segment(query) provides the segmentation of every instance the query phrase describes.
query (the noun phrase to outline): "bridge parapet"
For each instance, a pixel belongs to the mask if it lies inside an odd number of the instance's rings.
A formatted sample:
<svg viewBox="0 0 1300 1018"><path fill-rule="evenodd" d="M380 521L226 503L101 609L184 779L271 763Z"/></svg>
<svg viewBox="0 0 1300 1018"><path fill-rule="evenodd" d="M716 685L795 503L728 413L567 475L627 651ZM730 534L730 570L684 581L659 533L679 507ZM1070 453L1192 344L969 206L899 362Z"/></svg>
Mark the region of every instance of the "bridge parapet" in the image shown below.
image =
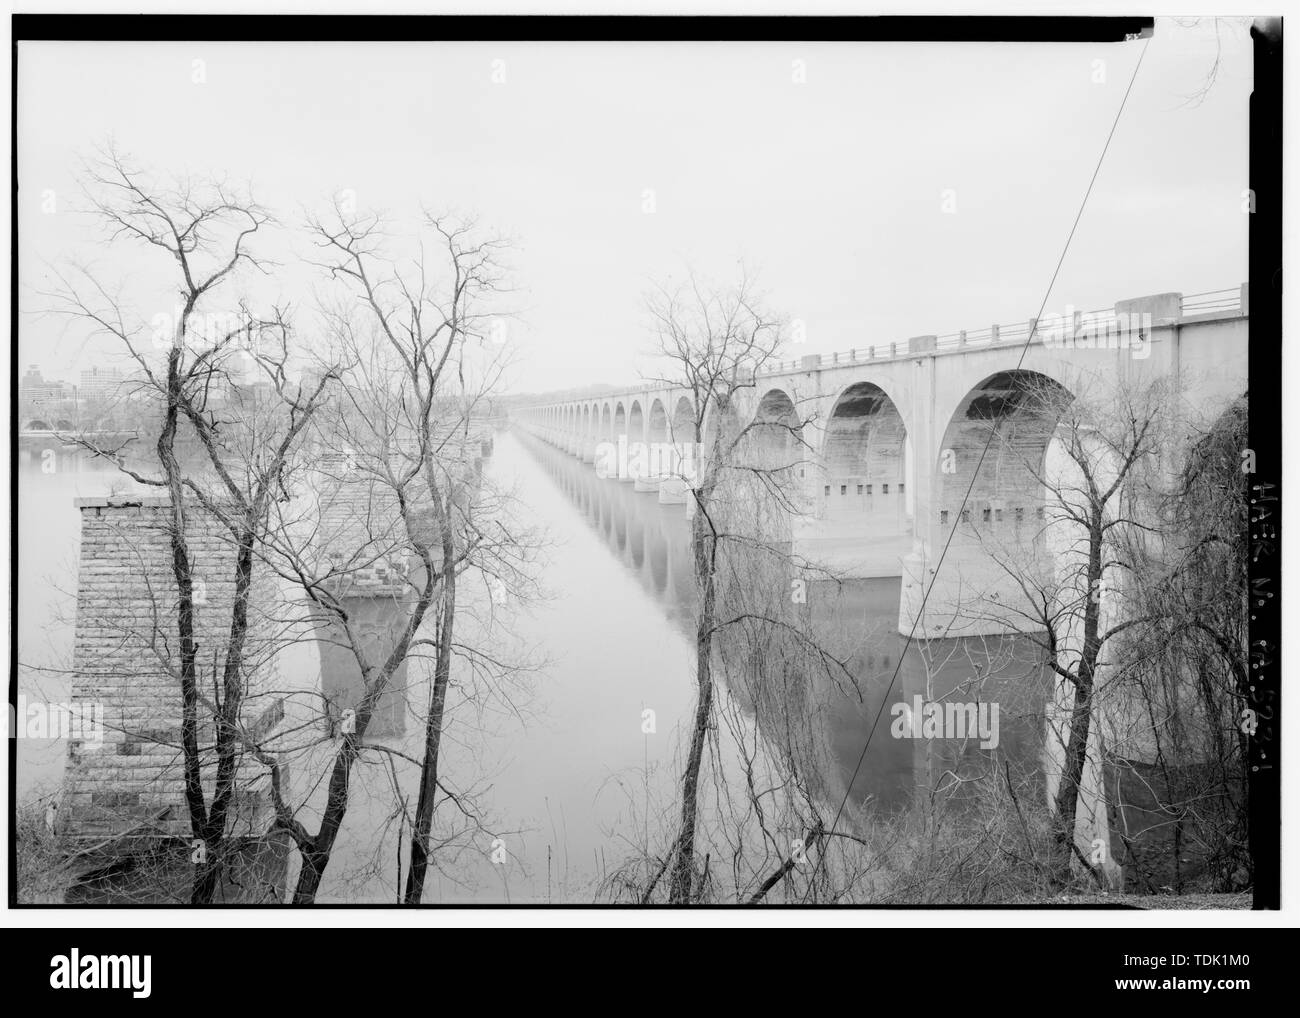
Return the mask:
<svg viewBox="0 0 1300 1018"><path fill-rule="evenodd" d="M808 354L794 360L773 362L763 368L762 376L784 375L868 362L912 357L917 354L949 352L969 347L1023 342L1032 335L1034 344L1044 343L1046 337L1039 330L1040 323L1033 317L1017 323L992 325L978 330L965 330L889 343L882 343L823 354ZM1071 312L1074 333L1088 324L1095 328L1113 324L1119 317L1147 312L1152 314L1154 327L1248 316L1248 282L1239 286L1187 295L1174 292L1123 300L1108 308Z"/></svg>

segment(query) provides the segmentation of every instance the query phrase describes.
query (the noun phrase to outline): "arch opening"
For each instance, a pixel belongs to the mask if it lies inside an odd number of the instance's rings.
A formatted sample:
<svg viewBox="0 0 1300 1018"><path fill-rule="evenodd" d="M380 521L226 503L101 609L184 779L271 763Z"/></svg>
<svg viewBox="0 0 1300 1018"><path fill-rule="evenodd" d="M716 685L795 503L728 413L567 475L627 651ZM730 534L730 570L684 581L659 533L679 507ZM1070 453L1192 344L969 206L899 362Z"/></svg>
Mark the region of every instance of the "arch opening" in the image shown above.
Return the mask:
<svg viewBox="0 0 1300 1018"><path fill-rule="evenodd" d="M645 433L643 412L639 402L634 400L631 404L627 421L627 432L630 442L641 442Z"/></svg>
<svg viewBox="0 0 1300 1018"><path fill-rule="evenodd" d="M829 417L822 454L821 502L825 519L832 525L849 526L867 536L897 536L910 530L909 502L906 490L907 462L907 431L899 410L885 391L873 383L863 382L849 386L837 399Z"/></svg>
<svg viewBox="0 0 1300 1018"><path fill-rule="evenodd" d="M802 421L790 396L783 389L772 389L760 399L752 424L746 433L744 455L745 461L752 466L774 472L777 477L784 480L804 476L805 470L802 462L805 450L802 438Z"/></svg>
<svg viewBox="0 0 1300 1018"><path fill-rule="evenodd" d="M670 424L672 440L677 443L695 443L699 441L695 420L694 408L690 399L686 396L682 396L677 401Z"/></svg>
<svg viewBox="0 0 1300 1018"><path fill-rule="evenodd" d="M652 443L663 443L668 441L668 421L663 402L656 397L651 405L648 421L647 433L647 440Z"/></svg>
<svg viewBox="0 0 1300 1018"><path fill-rule="evenodd" d="M940 533L946 541L948 531L956 527L953 544L979 542L982 536L994 535L1003 540L1032 540L1042 531L1046 514L1046 488L1043 482L1048 447L1054 439L1062 409L1074 397L1063 385L1043 374L1023 369L993 374L971 389L956 409L945 430L939 456L934 512Z"/></svg>

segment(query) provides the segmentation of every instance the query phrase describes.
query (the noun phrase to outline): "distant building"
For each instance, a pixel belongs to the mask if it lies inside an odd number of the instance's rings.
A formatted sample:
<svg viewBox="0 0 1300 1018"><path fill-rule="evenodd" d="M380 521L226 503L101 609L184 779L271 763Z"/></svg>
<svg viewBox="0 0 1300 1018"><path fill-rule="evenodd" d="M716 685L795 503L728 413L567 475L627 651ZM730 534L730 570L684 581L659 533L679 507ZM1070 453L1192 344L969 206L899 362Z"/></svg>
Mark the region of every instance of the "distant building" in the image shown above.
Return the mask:
<svg viewBox="0 0 1300 1018"><path fill-rule="evenodd" d="M69 399L73 396L71 388L66 382L44 379L38 365L33 364L28 367L20 382L20 400L24 402L38 403Z"/></svg>
<svg viewBox="0 0 1300 1018"><path fill-rule="evenodd" d="M125 380L123 373L118 368L93 367L81 370L78 396L82 401L112 400L118 397L119 391Z"/></svg>

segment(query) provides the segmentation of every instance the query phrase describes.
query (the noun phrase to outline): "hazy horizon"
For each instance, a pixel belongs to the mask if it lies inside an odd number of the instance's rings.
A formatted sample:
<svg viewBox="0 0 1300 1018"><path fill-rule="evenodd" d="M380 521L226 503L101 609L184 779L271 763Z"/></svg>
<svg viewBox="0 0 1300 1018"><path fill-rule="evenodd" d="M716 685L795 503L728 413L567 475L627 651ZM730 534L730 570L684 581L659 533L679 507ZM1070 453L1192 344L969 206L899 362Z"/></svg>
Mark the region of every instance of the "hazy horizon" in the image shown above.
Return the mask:
<svg viewBox="0 0 1300 1018"><path fill-rule="evenodd" d="M254 183L258 197L291 224L330 195L352 190L360 209L387 209L400 229L424 205L468 211L515 238L518 361L507 390L539 392L636 381L640 356L651 347L641 296L652 281L681 277L687 264L725 282L742 259L756 272L774 310L802 323L807 342L787 349L790 357L1027 319L1037 311L1143 44L625 43L22 43L17 54L21 329L18 365L37 364L47 378L71 379L108 349L39 312L48 264L103 251L99 232L74 210L76 161L110 136L142 165L167 175L196 169ZM1222 63L1208 94L1193 100L1214 61L1215 29L1161 18L1047 309L1094 308L1148 293L1229 288L1246 280L1249 37L1240 25L1221 25ZM320 278L291 260L275 279L277 294L309 313ZM148 259L119 255L113 270L137 283L151 273ZM51 191L57 212L42 211Z"/></svg>

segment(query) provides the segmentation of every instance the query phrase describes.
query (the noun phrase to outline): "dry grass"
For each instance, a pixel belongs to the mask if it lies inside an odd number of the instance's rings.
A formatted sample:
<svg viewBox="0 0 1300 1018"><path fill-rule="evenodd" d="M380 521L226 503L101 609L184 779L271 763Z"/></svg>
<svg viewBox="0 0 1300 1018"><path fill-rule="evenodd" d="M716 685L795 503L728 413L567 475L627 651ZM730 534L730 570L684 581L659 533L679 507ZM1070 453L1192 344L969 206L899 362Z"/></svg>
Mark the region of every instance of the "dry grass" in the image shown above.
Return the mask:
<svg viewBox="0 0 1300 1018"><path fill-rule="evenodd" d="M73 879L53 834L46 829L43 808L39 803L30 803L15 809L14 829L17 872L15 892L18 904L35 905L62 904Z"/></svg>

